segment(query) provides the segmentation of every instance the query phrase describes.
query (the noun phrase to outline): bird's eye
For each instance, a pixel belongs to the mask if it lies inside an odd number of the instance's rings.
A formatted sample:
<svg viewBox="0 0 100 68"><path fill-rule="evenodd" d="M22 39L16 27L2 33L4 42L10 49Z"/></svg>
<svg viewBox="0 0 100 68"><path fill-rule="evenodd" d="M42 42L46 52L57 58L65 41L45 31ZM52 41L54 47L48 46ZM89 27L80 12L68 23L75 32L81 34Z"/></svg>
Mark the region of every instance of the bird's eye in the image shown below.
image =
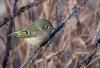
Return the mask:
<svg viewBox="0 0 100 68"><path fill-rule="evenodd" d="M47 26L43 26L48 29L51 27Z"/></svg>

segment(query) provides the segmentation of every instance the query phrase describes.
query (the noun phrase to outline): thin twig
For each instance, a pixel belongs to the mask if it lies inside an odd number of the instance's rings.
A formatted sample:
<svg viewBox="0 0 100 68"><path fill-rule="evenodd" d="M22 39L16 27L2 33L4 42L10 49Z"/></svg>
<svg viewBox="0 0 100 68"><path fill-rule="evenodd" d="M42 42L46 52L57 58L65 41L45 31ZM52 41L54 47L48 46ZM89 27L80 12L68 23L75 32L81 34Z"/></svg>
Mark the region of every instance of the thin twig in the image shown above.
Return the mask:
<svg viewBox="0 0 100 68"><path fill-rule="evenodd" d="M61 53L65 51L60 51L49 55L44 58L42 58L34 62L34 64L36 64L45 60L46 58L48 60L57 55L61 54Z"/></svg>
<svg viewBox="0 0 100 68"><path fill-rule="evenodd" d="M25 66L36 58L35 56L38 56L36 54L40 49L40 47L37 49L36 50L34 53L33 51L31 56L28 56L30 57L26 60L25 61L20 67L20 68L24 68Z"/></svg>
<svg viewBox="0 0 100 68"><path fill-rule="evenodd" d="M100 59L100 56L98 57L93 60L86 66L84 67L86 68L92 64L94 62L99 59Z"/></svg>
<svg viewBox="0 0 100 68"><path fill-rule="evenodd" d="M25 61L21 66L20 68L24 68L32 59L34 56L32 55L26 60Z"/></svg>
<svg viewBox="0 0 100 68"><path fill-rule="evenodd" d="M81 62L79 66L81 67L84 63L87 65L88 65L88 63L89 63L91 58L93 57L96 52L96 50L94 50L83 62ZM86 61L88 60L88 62Z"/></svg>
<svg viewBox="0 0 100 68"><path fill-rule="evenodd" d="M80 67L84 64L86 64L86 66L89 64L92 58L96 53L98 46L99 48L100 43L100 39L98 39L94 47L93 51L84 61L80 63Z"/></svg>
<svg viewBox="0 0 100 68"><path fill-rule="evenodd" d="M6 68L8 60L10 49L11 51L11 41L12 37L8 36L7 37L7 44L6 42L7 47L6 45L5 55L3 59L2 67L5 68ZM11 33L13 31L14 23L13 14L14 16L14 11L13 10L15 9L11 7L10 2L11 1L7 0L7 4L8 4L11 11L10 13L12 17L10 20L9 29L8 33ZM16 2L18 1L14 2L14 4L18 3ZM16 6L15 4L14 7ZM13 12L12 13L12 11L13 11Z"/></svg>
<svg viewBox="0 0 100 68"><path fill-rule="evenodd" d="M35 2L31 3L30 3L27 5L20 8L19 10L15 11L14 15L13 16L11 15L7 17L6 16L2 22L0 22L0 27L4 25L11 19L15 17L21 13L21 12L25 12L24 11L29 9L33 7L43 3L44 2L46 1L44 0L36 0Z"/></svg>
<svg viewBox="0 0 100 68"><path fill-rule="evenodd" d="M56 33L62 29L65 24L67 20L71 18L72 15L73 17L73 13L74 14L78 11L79 11L81 7L85 5L85 3L89 0L86 0L84 3L79 6L78 4L77 7L73 12L72 12L68 15L66 15L65 19L59 24L58 25L54 31L52 33L50 37L43 45L47 43L50 39L54 37Z"/></svg>

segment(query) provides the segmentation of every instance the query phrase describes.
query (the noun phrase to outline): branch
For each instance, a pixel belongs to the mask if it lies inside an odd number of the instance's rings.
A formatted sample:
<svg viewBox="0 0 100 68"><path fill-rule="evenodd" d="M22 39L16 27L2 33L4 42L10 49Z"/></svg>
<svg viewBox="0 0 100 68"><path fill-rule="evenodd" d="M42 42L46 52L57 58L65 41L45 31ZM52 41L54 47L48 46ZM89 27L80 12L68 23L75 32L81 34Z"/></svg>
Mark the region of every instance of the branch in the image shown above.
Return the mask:
<svg viewBox="0 0 100 68"><path fill-rule="evenodd" d="M99 48L100 46L100 39L98 39L94 47L93 51L85 60L80 63L79 67L81 67L84 63L87 67L88 64L90 64L90 62L93 57L96 53L97 52L97 48Z"/></svg>
<svg viewBox="0 0 100 68"><path fill-rule="evenodd" d="M7 47L6 45L5 55L3 59L2 67L5 68L6 68L9 56L9 53L11 49L11 41L12 37L8 36L7 37L7 44L6 42ZM11 11L10 13L12 17L10 20L9 31L8 33L11 33L13 30L14 24L14 20L13 16L15 12L14 12L16 5L16 4L18 0L15 1L13 7L14 5L13 9L11 6L9 0L6 0L8 5L9 5L9 7Z"/></svg>
<svg viewBox="0 0 100 68"><path fill-rule="evenodd" d="M66 15L65 19L59 24L58 25L54 31L52 33L50 37L46 42L41 45L42 46L48 42L48 41L54 37L56 33L62 29L68 19L70 19L76 12L80 10L81 7L85 5L88 0L84 0L86 1L80 5L76 5L77 8L72 12L68 15Z"/></svg>
<svg viewBox="0 0 100 68"><path fill-rule="evenodd" d="M34 55L30 55L32 56L28 56L30 57L26 60L24 62L20 67L21 68L23 68L33 59Z"/></svg>
<svg viewBox="0 0 100 68"><path fill-rule="evenodd" d="M97 60L97 62L100 58L100 56L96 58L89 63L85 68L89 68L87 67L89 66L94 62Z"/></svg>
<svg viewBox="0 0 100 68"><path fill-rule="evenodd" d="M62 53L63 52L65 51L63 50L58 52L57 52L49 55L44 58L42 58L34 62L34 64L36 64L45 60L48 60L55 56L56 56Z"/></svg>
<svg viewBox="0 0 100 68"><path fill-rule="evenodd" d="M24 11L29 9L33 7L43 3L44 2L46 1L44 0L36 0L35 2L31 3L30 3L27 5L20 8L19 10L15 11L14 15L13 16L11 15L7 17L6 16L2 22L0 22L0 27L1 27L6 24L9 20L15 17L21 13L21 12L25 12Z"/></svg>

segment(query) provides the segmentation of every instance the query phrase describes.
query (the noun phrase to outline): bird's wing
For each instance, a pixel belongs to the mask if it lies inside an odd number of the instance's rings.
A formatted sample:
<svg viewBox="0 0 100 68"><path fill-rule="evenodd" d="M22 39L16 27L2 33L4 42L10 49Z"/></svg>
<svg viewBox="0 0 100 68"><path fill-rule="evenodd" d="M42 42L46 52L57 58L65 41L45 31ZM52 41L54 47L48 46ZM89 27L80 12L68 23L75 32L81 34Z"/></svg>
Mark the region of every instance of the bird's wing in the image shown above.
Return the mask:
<svg viewBox="0 0 100 68"><path fill-rule="evenodd" d="M34 24L33 22L32 25L31 23L27 29L29 37L37 37L37 36L42 34L43 31L41 31L40 27L35 25Z"/></svg>
<svg viewBox="0 0 100 68"><path fill-rule="evenodd" d="M13 32L7 36L14 36L23 38L28 37L28 31L15 31L17 32Z"/></svg>
<svg viewBox="0 0 100 68"><path fill-rule="evenodd" d="M12 33L7 36L13 36L11 35L22 38L32 37L36 37L42 34L44 32L42 31L41 30L41 29L33 24L34 23L31 23L28 28L24 29L24 30L12 32Z"/></svg>

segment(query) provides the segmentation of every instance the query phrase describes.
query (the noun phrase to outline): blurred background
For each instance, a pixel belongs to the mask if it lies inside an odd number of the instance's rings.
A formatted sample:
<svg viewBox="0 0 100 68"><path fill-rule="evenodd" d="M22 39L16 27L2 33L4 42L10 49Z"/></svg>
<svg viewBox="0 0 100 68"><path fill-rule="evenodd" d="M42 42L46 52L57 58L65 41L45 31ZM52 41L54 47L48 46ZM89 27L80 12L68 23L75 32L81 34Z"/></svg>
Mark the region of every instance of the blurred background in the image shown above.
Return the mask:
<svg viewBox="0 0 100 68"><path fill-rule="evenodd" d="M47 56L52 55L57 52L62 51L62 52L58 54L53 56L49 59L45 59L42 61L37 62L34 64L32 63L27 65L27 68L76 68L78 62L82 62L92 51L93 47L98 39L100 38L100 0L88 0L88 2L67 21L63 29L62 29L56 34L51 43L49 47L48 47L40 58L35 61L37 61L42 58L45 57L49 57ZM71 14L69 13L76 9L75 5L83 3L86 0L47 0L41 4L38 5L33 7L32 8L21 13L14 18L13 19L13 21L8 21L7 24L2 25L2 27L0 27L0 68L6 66L6 68L19 68L29 55L28 52L28 48L27 44L22 40L24 39L19 39L14 37L10 38L7 35L8 33L19 30L24 29L25 29L30 22L30 21L34 21L42 18L50 20L54 27L58 27L56 26L63 21L66 15ZM10 16L8 15L12 15L13 16L13 12L17 11L19 9L27 4L35 2L35 0L0 0L0 22L1 24L4 19L4 18ZM99 57L99 58L88 66L88 68L100 68L100 49L99 48L92 60L98 57ZM5 57L7 61L7 65L5 64L4 63ZM15 2L16 1L18 2ZM12 24L14 25L11 25Z"/></svg>

